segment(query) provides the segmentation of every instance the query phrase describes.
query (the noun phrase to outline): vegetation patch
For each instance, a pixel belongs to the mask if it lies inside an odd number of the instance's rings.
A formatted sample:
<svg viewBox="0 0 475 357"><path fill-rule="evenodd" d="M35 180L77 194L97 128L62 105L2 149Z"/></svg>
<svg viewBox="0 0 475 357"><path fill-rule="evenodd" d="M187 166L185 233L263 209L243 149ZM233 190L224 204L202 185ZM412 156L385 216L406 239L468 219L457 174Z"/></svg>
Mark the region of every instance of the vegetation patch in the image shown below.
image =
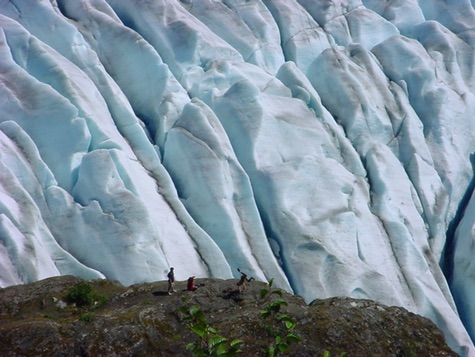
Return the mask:
<svg viewBox="0 0 475 357"><path fill-rule="evenodd" d="M66 298L69 303L73 303L80 307L88 307L94 305L100 305L104 304L108 299L104 296L99 294L94 290L93 285L85 281L81 281L74 286L67 294Z"/></svg>

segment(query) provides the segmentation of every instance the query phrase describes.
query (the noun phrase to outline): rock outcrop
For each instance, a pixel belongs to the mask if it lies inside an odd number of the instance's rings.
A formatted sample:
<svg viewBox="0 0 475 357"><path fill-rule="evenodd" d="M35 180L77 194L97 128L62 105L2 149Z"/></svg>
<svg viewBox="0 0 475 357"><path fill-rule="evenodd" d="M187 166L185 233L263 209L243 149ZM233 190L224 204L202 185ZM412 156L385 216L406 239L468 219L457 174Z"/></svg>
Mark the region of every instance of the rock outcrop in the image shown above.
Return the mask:
<svg viewBox="0 0 475 357"><path fill-rule="evenodd" d="M204 313L208 323L229 339L243 339L241 356L257 356L265 354L261 351L273 341L266 326L270 322L263 319L260 312L267 302L259 296L262 289L269 289L268 285L262 282L251 281L243 293L238 293L235 280L196 279L198 288L195 292L186 291L186 282L176 282L176 294L168 295L166 282L146 283L125 287L115 281L97 280L89 282L98 301L79 308L68 299L68 293L83 280L68 276L47 279L33 283L0 289L0 356L192 356L191 352L186 349L186 345L197 340L197 336L188 328L179 310L181 306L199 306ZM327 350L335 357L346 351L346 356L457 356L446 344L440 330L429 320L399 307L388 307L369 300L358 300L346 298L335 298L314 301L308 306L302 298L282 291L282 298L288 304L281 309L296 322L295 333L301 338L300 342L292 344L288 356L321 356ZM281 297L277 294L271 294L273 300Z"/></svg>

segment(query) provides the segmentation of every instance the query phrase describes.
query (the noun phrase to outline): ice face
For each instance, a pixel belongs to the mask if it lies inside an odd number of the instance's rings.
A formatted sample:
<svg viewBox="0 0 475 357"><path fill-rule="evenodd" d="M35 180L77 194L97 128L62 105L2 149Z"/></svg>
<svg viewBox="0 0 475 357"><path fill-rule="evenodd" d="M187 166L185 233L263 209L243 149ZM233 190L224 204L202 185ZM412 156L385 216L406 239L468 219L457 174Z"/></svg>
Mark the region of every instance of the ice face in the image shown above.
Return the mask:
<svg viewBox="0 0 475 357"><path fill-rule="evenodd" d="M440 0L383 2L368 0L152 1L89 0L12 2L0 0L0 257L0 286L19 284L61 274L72 274L88 278L112 278L127 284L164 279L170 266L175 266L177 279L184 280L193 275L221 278L238 277L237 267L260 280L275 279L276 285L303 296L306 301L337 295L373 299L391 305L400 305L431 319L443 330L450 346L462 355L473 355L475 305L473 301L473 202L468 200L473 189L474 76L475 12L469 0L448 3Z"/></svg>

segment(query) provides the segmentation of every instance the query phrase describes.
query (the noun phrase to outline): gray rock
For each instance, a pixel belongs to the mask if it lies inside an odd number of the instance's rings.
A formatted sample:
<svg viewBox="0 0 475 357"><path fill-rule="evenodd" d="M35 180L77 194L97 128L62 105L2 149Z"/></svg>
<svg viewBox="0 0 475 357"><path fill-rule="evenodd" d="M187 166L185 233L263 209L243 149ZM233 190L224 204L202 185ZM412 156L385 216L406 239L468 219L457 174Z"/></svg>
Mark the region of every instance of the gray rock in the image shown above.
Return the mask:
<svg viewBox="0 0 475 357"><path fill-rule="evenodd" d="M237 290L237 280L195 279L199 287L195 292L186 291L186 282L176 282L177 293L168 296L166 281L140 284L125 287L114 281L98 280L90 282L99 300L89 306L79 307L67 300L68 292L82 279L71 277L56 277L29 284L0 289L0 356L193 356L185 347L187 343L197 341L196 335L187 327L182 314L178 311L181 306L198 305L204 313L208 323L218 330L220 334L230 339L243 339L242 356L264 356L262 349L274 341L267 331L272 322L263 319L260 312L267 302L260 298L260 290L270 288L266 283L253 281L241 295ZM296 324L295 333L301 338L300 342L292 344L288 356L322 356L325 351L330 351L332 356L339 356L343 351L348 356L457 356L446 344L440 330L429 320L398 307L388 307L369 300L358 300L346 298L335 298L314 301L308 306L301 297L281 291L283 300L289 305L283 307L282 312L292 317ZM58 306L58 300L68 304L64 307ZM280 298L278 294L272 294L272 299ZM108 298L106 302L101 301L100 296Z"/></svg>

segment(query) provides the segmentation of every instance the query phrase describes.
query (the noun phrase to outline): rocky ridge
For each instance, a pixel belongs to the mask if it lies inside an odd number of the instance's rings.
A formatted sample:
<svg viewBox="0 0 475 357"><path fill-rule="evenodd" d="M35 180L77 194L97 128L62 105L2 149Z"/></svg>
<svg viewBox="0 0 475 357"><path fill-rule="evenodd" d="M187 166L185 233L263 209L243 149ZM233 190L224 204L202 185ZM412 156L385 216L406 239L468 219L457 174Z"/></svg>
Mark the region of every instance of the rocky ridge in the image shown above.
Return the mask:
<svg viewBox="0 0 475 357"><path fill-rule="evenodd" d="M64 276L51 278L29 284L0 289L0 356L192 356L186 345L197 340L196 335L188 328L179 309L183 306L199 306L204 313L209 324L218 330L220 334L231 339L243 339L241 356L264 356L262 350L272 342L260 312L265 304L260 295L261 289L270 289L266 283L253 281L247 285L247 289L241 294L237 291L236 280L197 279L198 290L191 292L186 290L186 282L177 282L176 293L170 296L166 293L167 281L139 284L126 287L114 281L106 280L90 281L94 292L100 301L87 306L79 307L67 300L68 292L84 280L76 277ZM294 344L285 355L298 356L322 356L326 350L333 356L340 356L344 351L346 356L457 356L446 344L440 330L429 320L409 312L402 308L385 306L373 301L344 298L334 298L314 301L308 306L301 297L282 292L282 298L289 304L283 307L283 312L289 315L296 323L295 332L302 340ZM277 294L273 294L273 299L280 298Z"/></svg>

